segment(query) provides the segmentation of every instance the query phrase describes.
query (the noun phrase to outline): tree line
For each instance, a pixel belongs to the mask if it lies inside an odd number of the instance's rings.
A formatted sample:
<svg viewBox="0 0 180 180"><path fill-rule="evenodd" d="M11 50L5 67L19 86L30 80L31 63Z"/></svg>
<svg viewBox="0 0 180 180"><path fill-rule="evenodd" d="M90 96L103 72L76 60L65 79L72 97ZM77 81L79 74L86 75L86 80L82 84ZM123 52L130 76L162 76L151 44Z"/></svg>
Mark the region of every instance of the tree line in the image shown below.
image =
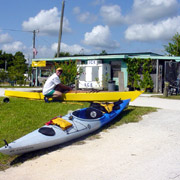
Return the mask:
<svg viewBox="0 0 180 180"><path fill-rule="evenodd" d="M27 70L28 70L28 66L27 66L25 57L23 53L19 51L14 54L14 55L4 52L1 49L0 52L0 81L1 83L5 81L14 82L21 85L25 83L26 79L26 77L24 75Z"/></svg>
<svg viewBox="0 0 180 180"><path fill-rule="evenodd" d="M168 45L164 45L165 52L169 55L172 56L180 56L180 34L177 32L172 38L170 42L169 41Z"/></svg>

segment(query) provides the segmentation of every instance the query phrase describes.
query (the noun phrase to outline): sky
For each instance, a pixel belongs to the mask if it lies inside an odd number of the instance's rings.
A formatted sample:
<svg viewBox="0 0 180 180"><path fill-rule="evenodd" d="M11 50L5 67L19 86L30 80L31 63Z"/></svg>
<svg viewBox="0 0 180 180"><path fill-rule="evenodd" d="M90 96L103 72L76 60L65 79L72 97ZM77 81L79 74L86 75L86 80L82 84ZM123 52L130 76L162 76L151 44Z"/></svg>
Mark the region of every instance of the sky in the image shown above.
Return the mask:
<svg viewBox="0 0 180 180"><path fill-rule="evenodd" d="M180 0L65 0L64 16L63 23L63 28L60 51L67 52L71 54L98 54L105 50L108 54L121 53L146 52L151 52L161 54L165 54L164 48L176 33L180 33ZM30 60L33 56L33 29L36 33L35 44L37 52L36 58L53 58L57 50L58 40L60 25L60 21L62 5L62 0L0 0L1 4L0 9L0 48L3 52L15 54L18 51L23 52L26 58Z"/></svg>

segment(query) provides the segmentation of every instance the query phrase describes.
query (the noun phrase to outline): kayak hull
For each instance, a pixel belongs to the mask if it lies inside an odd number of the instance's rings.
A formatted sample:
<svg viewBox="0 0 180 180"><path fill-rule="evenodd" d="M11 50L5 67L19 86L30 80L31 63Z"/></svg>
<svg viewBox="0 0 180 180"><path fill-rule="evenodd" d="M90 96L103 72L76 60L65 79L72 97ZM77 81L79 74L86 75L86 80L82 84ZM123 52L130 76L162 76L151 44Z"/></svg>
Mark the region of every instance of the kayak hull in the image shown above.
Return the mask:
<svg viewBox="0 0 180 180"><path fill-rule="evenodd" d="M59 98L59 100L66 101L82 101L86 102L93 101L112 102L118 101L119 99L123 100L127 99L131 99L131 101L133 101L144 92L142 91L137 91L119 92L118 91L112 92L87 92L71 91L73 92L63 93L63 94L61 98ZM5 90L5 96L12 97L17 97L33 99L42 100L44 99L44 95L40 92L26 92L9 90Z"/></svg>
<svg viewBox="0 0 180 180"><path fill-rule="evenodd" d="M10 155L14 155L21 154L41 149L46 148L64 143L78 138L91 133L95 131L111 121L120 114L123 110L123 109L127 107L130 101L130 99L127 100L123 100L121 104L119 105L119 109L111 111L110 113L103 113L101 117L96 118L81 118L84 117L76 114L82 114L87 111L88 108L84 108L73 112L62 117L65 120L71 123L73 125L72 126L65 130L56 125L51 124L49 125L45 125L42 127L6 145L0 148L0 152L4 154ZM45 133L40 130L46 130L47 132ZM50 133L53 132L53 134Z"/></svg>

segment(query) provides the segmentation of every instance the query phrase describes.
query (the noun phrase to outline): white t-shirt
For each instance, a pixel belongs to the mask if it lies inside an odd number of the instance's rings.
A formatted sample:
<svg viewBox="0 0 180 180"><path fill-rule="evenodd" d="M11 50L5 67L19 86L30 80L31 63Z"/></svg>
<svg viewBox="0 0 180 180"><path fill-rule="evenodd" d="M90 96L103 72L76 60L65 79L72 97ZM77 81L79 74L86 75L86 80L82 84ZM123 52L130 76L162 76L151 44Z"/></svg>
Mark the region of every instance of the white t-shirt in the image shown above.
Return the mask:
<svg viewBox="0 0 180 180"><path fill-rule="evenodd" d="M61 83L60 79L59 78L56 74L55 72L54 74L47 79L44 85L43 90L43 95L45 95L52 91L53 89L54 91L55 86L60 83Z"/></svg>

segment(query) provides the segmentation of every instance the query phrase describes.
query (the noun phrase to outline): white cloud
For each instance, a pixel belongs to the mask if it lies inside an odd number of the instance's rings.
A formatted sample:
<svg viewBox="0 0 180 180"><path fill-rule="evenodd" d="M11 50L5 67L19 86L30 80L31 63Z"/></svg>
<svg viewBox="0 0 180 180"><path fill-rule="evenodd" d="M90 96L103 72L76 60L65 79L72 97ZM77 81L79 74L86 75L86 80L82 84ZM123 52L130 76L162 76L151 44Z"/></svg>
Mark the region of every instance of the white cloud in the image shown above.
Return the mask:
<svg viewBox="0 0 180 180"><path fill-rule="evenodd" d="M20 41L16 41L12 43L5 44L1 47L3 51L7 52L8 53L13 53L11 54L18 52L16 51L21 51L22 52L26 50L27 49L25 45L21 42Z"/></svg>
<svg viewBox="0 0 180 180"><path fill-rule="evenodd" d="M128 17L127 21L132 23L135 21L137 24L138 22L141 23L148 22L162 18L174 15L176 15L179 7L177 0L134 0L133 9L131 14L126 17L127 19Z"/></svg>
<svg viewBox="0 0 180 180"><path fill-rule="evenodd" d="M132 10L129 14L123 15L121 11L121 7L118 5L112 5L108 6L106 5L102 6L100 10L100 14L103 18L103 19L107 24L112 25L132 24L135 22L138 23L145 23L164 18L171 16L177 15L178 10L180 6L177 0L134 0L133 7L132 5Z"/></svg>
<svg viewBox="0 0 180 180"><path fill-rule="evenodd" d="M33 55L32 51L32 47L29 47L31 48L25 46L22 42L18 41L13 41L15 42L5 44L1 46L1 49L7 53L8 53L14 54L19 51L23 53L24 54L26 59L31 59Z"/></svg>
<svg viewBox="0 0 180 180"><path fill-rule="evenodd" d="M33 31L31 30L39 29L41 34L48 35L57 35L58 31L59 33L60 19L58 9L55 7L49 10L42 10L34 17L30 17L28 21L24 21L22 25L22 26L24 30L28 30ZM64 16L63 23L63 31L66 32L71 32L71 28L69 26L69 21Z"/></svg>
<svg viewBox="0 0 180 180"><path fill-rule="evenodd" d="M105 48L106 49L111 49L119 47L119 43L118 42L111 39L111 34L108 26L103 26L99 25L95 27L94 27L91 32L89 32L85 33L84 38L84 44L92 46L99 49Z"/></svg>
<svg viewBox="0 0 180 180"><path fill-rule="evenodd" d="M1 49L7 53L11 53L14 54L19 51L23 52L24 56L25 54L26 59L31 59L33 55L33 48L31 47L26 47L23 43L19 41L16 41L12 43L8 43L1 46ZM54 43L50 46L52 47L42 46L37 46L36 49L38 53L37 52L36 58L50 58L54 57L57 51L57 43ZM73 55L76 54L88 54L91 52L90 50L83 47L77 44L72 45L68 45L64 43L61 43L61 51L66 52L68 52Z"/></svg>
<svg viewBox="0 0 180 180"><path fill-rule="evenodd" d="M95 5L100 5L105 3L105 0L95 0L93 1L93 5L97 6Z"/></svg>
<svg viewBox="0 0 180 180"><path fill-rule="evenodd" d="M80 7L76 6L78 7L74 7L73 10L74 15L75 14L79 14L80 12Z"/></svg>
<svg viewBox="0 0 180 180"><path fill-rule="evenodd" d="M121 9L119 5L113 5L111 6L102 6L100 10L100 13L106 23L113 25L121 24L124 23L124 19L125 20L121 13Z"/></svg>
<svg viewBox="0 0 180 180"><path fill-rule="evenodd" d="M3 33L5 34L0 34L0 44L3 44L12 42L12 37L7 33Z"/></svg>
<svg viewBox="0 0 180 180"><path fill-rule="evenodd" d="M156 40L165 40L170 39L178 30L179 32L180 21L179 17L176 16L178 12L178 9L180 6L177 0L134 0L133 6L132 7L132 11L128 14L123 15L121 11L121 7L118 5L102 6L100 10L100 13L106 23L110 25L130 25L125 32L125 38L129 40L147 41Z"/></svg>
<svg viewBox="0 0 180 180"><path fill-rule="evenodd" d="M73 55L76 54L86 54L90 53L90 50L87 49L77 44L72 45L68 45L64 43L61 43L61 51L64 52L68 52ZM54 52L54 55L57 51L57 45L59 44L55 43L53 44L52 44L51 48Z"/></svg>
<svg viewBox="0 0 180 180"><path fill-rule="evenodd" d="M81 13L78 17L78 19L79 21L85 23L83 22L88 23L92 23L96 21L97 20L97 16L94 15L88 12L84 12L86 13Z"/></svg>
<svg viewBox="0 0 180 180"><path fill-rule="evenodd" d="M53 58L55 54L55 52L50 48L52 47L43 46L39 46L36 48L38 52L36 56L36 58ZM32 47L31 49L31 54L32 52Z"/></svg>
<svg viewBox="0 0 180 180"><path fill-rule="evenodd" d="M50 46L52 47L42 46L37 46L36 48L38 52L36 56L36 58L53 58L57 52L57 47L58 43L54 43ZM61 52L68 52L72 55L77 54L86 54L90 53L90 50L87 49L77 44L72 45L68 45L64 43L61 43ZM28 57L32 58L32 47L30 47L29 49L28 47L28 52L25 54L28 54Z"/></svg>
<svg viewBox="0 0 180 180"><path fill-rule="evenodd" d="M180 16L179 16L172 18L168 18L167 20L161 21L155 24L156 23L140 24L135 24L129 27L125 32L125 38L128 40L148 41L155 40L160 40L169 39L177 32L179 32L180 34Z"/></svg>
<svg viewBox="0 0 180 180"><path fill-rule="evenodd" d="M97 16L94 16L96 15L89 13L91 12L86 11L88 12L82 12L84 13L81 12L80 7L76 7L73 9L73 13L76 15L76 19L77 18L79 22L86 23L91 24L89 23L93 23L97 20Z"/></svg>

